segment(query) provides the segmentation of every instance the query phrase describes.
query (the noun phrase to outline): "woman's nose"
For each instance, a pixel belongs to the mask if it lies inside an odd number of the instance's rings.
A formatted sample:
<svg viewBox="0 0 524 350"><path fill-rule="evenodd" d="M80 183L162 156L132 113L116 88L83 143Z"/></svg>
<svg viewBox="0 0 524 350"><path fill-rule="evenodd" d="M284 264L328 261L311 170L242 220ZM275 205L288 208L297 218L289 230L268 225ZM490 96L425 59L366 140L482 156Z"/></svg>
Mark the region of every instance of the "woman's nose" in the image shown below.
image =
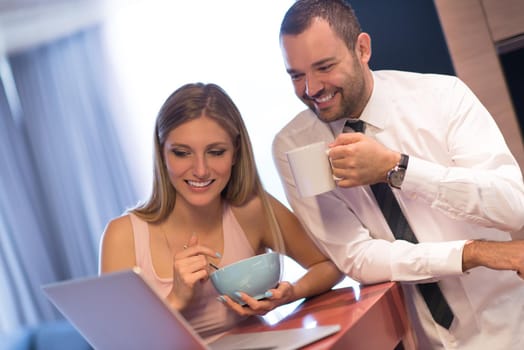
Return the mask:
<svg viewBox="0 0 524 350"><path fill-rule="evenodd" d="M193 175L198 178L202 179L207 177L209 174L209 169L205 157L196 156L195 159L193 166Z"/></svg>

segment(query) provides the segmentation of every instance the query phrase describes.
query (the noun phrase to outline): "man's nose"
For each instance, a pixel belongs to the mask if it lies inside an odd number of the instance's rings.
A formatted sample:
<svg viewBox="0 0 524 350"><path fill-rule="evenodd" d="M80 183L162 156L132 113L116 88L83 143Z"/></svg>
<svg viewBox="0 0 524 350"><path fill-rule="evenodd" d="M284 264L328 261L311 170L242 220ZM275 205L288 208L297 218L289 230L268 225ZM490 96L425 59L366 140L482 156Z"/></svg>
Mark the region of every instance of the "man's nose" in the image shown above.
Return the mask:
<svg viewBox="0 0 524 350"><path fill-rule="evenodd" d="M322 84L314 75L310 75L306 77L305 84L305 92L308 97L313 98L322 90Z"/></svg>

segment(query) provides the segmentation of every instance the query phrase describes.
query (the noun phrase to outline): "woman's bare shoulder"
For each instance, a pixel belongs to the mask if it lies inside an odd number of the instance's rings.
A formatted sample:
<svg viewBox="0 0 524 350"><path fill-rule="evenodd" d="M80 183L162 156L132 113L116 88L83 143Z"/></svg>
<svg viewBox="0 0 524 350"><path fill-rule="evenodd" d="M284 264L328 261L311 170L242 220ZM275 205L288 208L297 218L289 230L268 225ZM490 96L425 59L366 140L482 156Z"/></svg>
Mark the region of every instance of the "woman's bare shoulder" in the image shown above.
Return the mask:
<svg viewBox="0 0 524 350"><path fill-rule="evenodd" d="M126 214L119 217L110 220L105 229L103 235L103 242L109 241L113 243L128 243L133 242L133 230L130 215Z"/></svg>
<svg viewBox="0 0 524 350"><path fill-rule="evenodd" d="M130 216L126 214L120 217L113 219L107 224L102 237L100 248L100 254L99 271L103 273L125 269L133 267L136 263L133 229Z"/></svg>

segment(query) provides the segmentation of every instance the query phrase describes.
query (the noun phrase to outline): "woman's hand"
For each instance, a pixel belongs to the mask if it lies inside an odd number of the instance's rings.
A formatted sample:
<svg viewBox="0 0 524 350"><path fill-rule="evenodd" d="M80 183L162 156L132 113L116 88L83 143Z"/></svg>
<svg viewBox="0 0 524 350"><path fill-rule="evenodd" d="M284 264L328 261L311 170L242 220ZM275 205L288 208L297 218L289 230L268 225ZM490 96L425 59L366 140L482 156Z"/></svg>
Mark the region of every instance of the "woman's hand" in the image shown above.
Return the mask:
<svg viewBox="0 0 524 350"><path fill-rule="evenodd" d="M280 282L277 288L268 290L266 293L266 298L259 300L253 298L247 294L239 291L240 298L247 304L243 306L239 304L232 299L225 295L220 297L223 302L229 307L242 316L259 315L263 315L279 306L290 302L296 300L293 286L291 283L284 281L285 282Z"/></svg>
<svg viewBox="0 0 524 350"><path fill-rule="evenodd" d="M199 283L204 282L209 278L210 272L208 257L219 258L219 254L204 246L198 245L198 237L192 236L186 248L178 253L174 256L173 271L173 286L171 291L167 298L169 304L179 310L184 309L190 302L193 297L195 289Z"/></svg>

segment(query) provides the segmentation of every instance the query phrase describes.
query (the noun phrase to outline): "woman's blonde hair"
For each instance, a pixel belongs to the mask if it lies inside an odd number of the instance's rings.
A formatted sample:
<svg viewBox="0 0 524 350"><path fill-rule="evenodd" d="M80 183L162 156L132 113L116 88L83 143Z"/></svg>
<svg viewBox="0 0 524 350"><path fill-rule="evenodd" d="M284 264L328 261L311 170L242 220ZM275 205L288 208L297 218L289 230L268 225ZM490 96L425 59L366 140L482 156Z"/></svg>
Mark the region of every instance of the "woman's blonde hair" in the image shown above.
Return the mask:
<svg viewBox="0 0 524 350"><path fill-rule="evenodd" d="M222 199L235 206L240 206L246 203L255 196L259 196L262 201L265 216L273 235L276 250L283 252L284 246L278 223L257 171L250 139L240 112L228 94L220 86L213 84L194 83L184 85L172 93L163 104L157 116L154 135L154 167L152 193L148 200L130 211L147 222L154 223L164 222L174 208L176 200L176 191L169 178L163 153L164 144L171 130L188 121L199 118L204 115L218 123L230 136L235 148L235 161L233 165L229 181L221 193Z"/></svg>

